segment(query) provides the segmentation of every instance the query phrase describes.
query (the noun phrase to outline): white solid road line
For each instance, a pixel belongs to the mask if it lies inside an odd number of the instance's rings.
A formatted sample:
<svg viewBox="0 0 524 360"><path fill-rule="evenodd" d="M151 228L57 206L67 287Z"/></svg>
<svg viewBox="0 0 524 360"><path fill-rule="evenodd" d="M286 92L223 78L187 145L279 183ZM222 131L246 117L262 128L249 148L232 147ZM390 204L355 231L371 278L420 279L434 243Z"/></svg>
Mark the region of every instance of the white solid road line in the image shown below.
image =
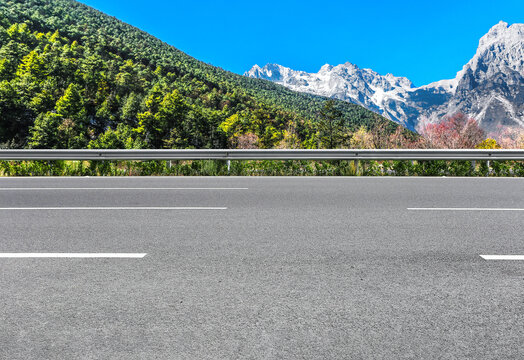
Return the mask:
<svg viewBox="0 0 524 360"><path fill-rule="evenodd" d="M524 255L479 255L485 260L497 260L495 261L504 260L514 261L517 260L524 260Z"/></svg>
<svg viewBox="0 0 524 360"><path fill-rule="evenodd" d="M124 258L139 259L143 258L148 254L144 253L0 253L0 258Z"/></svg>
<svg viewBox="0 0 524 360"><path fill-rule="evenodd" d="M134 191L153 190L157 190L161 191L168 190L182 191L184 190L188 191L199 190L216 190L220 191L224 190L250 190L247 188L157 188L153 187L147 188L120 188L108 187L100 188L102 187L94 188L90 187L84 188L61 188L43 187L41 188L0 188L0 191L54 191L77 190L119 190L117 191L125 190Z"/></svg>
<svg viewBox="0 0 524 360"><path fill-rule="evenodd" d="M415 211L524 211L524 208L409 208L406 210Z"/></svg>
<svg viewBox="0 0 524 360"><path fill-rule="evenodd" d="M227 210L227 207L13 207L11 208L0 208L1 211L22 210L72 210Z"/></svg>

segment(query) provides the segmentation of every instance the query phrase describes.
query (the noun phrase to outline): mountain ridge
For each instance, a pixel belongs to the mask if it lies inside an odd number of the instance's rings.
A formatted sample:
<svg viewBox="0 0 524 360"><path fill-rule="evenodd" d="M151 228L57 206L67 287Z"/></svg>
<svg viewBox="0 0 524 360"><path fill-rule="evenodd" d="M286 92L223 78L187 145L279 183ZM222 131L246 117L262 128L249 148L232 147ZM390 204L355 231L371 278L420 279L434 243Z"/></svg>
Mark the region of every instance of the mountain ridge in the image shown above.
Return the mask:
<svg viewBox="0 0 524 360"><path fill-rule="evenodd" d="M433 121L456 112L462 112L476 119L487 132L495 132L504 126L524 127L524 62L524 24L514 24L510 26L505 22L501 21L490 29L488 33L480 39L477 51L470 61L458 72L455 78L442 80L415 88L409 79L388 74L384 75L379 74L370 69L362 68L348 62L335 66L326 64L316 73L297 71L275 64L269 64L263 67L256 65L244 74L246 76L266 79L278 83L294 90L340 99L361 105L409 128L415 130L423 121Z"/></svg>

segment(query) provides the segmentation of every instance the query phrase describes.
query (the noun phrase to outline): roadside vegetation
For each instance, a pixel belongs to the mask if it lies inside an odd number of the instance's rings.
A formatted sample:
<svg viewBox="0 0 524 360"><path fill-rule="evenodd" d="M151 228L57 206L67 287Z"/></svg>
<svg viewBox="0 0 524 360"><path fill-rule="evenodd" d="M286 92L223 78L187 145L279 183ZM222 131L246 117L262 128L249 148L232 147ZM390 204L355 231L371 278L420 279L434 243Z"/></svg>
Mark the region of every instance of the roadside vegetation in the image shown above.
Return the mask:
<svg viewBox="0 0 524 360"><path fill-rule="evenodd" d="M524 177L524 163L512 161L491 161L488 166L488 162L450 161L364 161L357 162L348 161L231 161L229 170L225 161L208 160L204 161L153 161L139 162L131 161L121 162L99 161L18 161L0 162L0 176L484 176Z"/></svg>

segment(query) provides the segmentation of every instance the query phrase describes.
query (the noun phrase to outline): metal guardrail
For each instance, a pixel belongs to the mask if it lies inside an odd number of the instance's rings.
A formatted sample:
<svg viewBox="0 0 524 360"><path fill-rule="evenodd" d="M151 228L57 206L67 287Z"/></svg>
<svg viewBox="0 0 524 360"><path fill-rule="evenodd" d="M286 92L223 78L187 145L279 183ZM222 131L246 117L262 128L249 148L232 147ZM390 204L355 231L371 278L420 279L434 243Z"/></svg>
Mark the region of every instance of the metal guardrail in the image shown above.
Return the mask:
<svg viewBox="0 0 524 360"><path fill-rule="evenodd" d="M143 160L275 160L473 160L517 160L524 161L524 150L480 150L476 149L468 150L447 150L423 149L405 150L401 149L385 150L354 149L320 150L283 150L275 149L263 150L258 149L254 150L0 150L0 160Z"/></svg>

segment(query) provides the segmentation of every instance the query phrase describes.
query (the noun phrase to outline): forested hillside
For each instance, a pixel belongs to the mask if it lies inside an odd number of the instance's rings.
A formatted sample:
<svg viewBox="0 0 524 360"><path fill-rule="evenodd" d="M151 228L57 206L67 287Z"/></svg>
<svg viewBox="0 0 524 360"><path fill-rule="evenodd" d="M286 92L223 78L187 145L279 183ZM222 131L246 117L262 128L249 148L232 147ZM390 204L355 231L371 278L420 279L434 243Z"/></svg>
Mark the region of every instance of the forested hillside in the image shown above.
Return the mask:
<svg viewBox="0 0 524 360"><path fill-rule="evenodd" d="M166 44L142 31L80 3L70 0L18 0L0 2L0 146L18 148L148 148L313 147L324 146L317 124L326 99L293 92L270 82L246 78L203 63ZM347 129L354 130L363 126L368 128L377 124L390 130L395 129L396 125L358 106L338 101L334 105L340 112Z"/></svg>

